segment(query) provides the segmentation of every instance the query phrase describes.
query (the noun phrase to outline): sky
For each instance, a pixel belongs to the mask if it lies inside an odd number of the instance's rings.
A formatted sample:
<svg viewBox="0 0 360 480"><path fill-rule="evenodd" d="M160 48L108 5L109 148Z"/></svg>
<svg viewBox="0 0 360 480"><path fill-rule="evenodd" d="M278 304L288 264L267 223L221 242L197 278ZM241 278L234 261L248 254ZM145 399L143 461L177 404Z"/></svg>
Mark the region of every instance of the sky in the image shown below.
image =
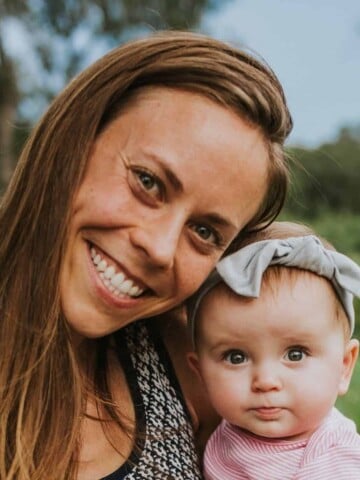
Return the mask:
<svg viewBox="0 0 360 480"><path fill-rule="evenodd" d="M294 121L294 128L288 143L314 147L324 142L335 139L340 127L348 125L360 125L360 0L227 0L219 8L205 15L200 30L223 40L239 43L253 50L267 61L276 73L282 83Z"/></svg>
<svg viewBox="0 0 360 480"><path fill-rule="evenodd" d="M287 143L313 148L325 142L336 139L339 129L344 126L360 126L360 0L217 0L218 8L204 14L199 30L226 41L245 46L264 58L274 70L282 83L294 121L294 128ZM31 48L31 38L20 31L15 22L7 22L4 38L7 42L9 50L19 58L21 64L26 64L27 75L22 76L25 87L35 81L39 81L39 65L33 55ZM95 39L88 38L89 33L83 30L77 41L88 46L85 50L89 55L88 64L107 51L106 45ZM37 117L45 107L38 99L30 96L23 106L24 111L30 111ZM62 88L62 78L51 77L51 84L57 92ZM57 54L58 60L63 57L62 47L59 43Z"/></svg>

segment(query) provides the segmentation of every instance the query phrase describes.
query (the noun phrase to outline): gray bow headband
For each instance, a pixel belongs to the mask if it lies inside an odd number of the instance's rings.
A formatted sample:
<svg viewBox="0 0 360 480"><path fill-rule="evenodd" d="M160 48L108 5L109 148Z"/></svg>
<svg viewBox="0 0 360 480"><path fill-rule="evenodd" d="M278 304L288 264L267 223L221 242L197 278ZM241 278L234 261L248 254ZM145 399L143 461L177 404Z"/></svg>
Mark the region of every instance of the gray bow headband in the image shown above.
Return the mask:
<svg viewBox="0 0 360 480"><path fill-rule="evenodd" d="M360 297L360 267L348 257L338 252L325 248L316 236L309 235L300 237L292 237L285 239L264 240L249 245L223 259L217 264L216 268L200 288L188 302L188 317L193 341L194 339L194 322L196 313L203 298L212 288L222 281L232 289L237 294L248 297L259 297L261 287L262 277L266 269L271 265L280 265L290 267L295 267L313 272L328 279L337 293L349 320L351 331L353 333L355 321L355 316L353 304L353 295Z"/></svg>

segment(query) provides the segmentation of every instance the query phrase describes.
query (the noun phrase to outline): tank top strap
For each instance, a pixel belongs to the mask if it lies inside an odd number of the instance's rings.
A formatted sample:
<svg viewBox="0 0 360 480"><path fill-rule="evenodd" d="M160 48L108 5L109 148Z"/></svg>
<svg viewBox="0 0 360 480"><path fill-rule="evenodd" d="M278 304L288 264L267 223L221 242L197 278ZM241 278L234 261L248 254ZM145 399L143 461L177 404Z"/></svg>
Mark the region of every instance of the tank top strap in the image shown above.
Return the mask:
<svg viewBox="0 0 360 480"><path fill-rule="evenodd" d="M148 325L151 319L135 322L121 330L116 337L119 359L124 369L135 408L137 432L135 446L127 462L116 471L101 480L196 480L201 478L198 464L190 418L171 360L160 336L151 330Z"/></svg>

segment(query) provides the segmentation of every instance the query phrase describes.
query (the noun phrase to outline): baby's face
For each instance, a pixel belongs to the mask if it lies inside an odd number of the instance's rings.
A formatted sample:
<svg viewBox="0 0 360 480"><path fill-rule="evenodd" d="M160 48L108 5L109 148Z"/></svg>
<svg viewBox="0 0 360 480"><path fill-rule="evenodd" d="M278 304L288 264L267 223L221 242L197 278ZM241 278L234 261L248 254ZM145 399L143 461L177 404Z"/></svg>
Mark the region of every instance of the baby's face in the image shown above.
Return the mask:
<svg viewBox="0 0 360 480"><path fill-rule="evenodd" d="M301 439L309 436L319 425L334 404L338 395L346 393L358 347L357 341L345 342L343 328L335 313L333 291L327 281L312 274L300 274L290 282L281 280L279 285L263 286L260 298L250 299L238 296L222 285L215 288L202 302L197 322L198 353L196 363L214 407L220 415L231 423L260 436L275 438Z"/></svg>

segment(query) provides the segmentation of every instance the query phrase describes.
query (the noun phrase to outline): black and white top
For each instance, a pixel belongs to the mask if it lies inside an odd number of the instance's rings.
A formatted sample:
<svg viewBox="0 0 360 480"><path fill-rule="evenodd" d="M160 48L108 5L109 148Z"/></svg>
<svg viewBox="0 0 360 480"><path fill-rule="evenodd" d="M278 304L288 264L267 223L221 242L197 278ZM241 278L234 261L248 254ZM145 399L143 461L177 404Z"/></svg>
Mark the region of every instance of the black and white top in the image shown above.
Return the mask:
<svg viewBox="0 0 360 480"><path fill-rule="evenodd" d="M117 338L119 357L125 372L131 393L135 408L138 435L136 439L136 445L126 463L112 473L101 480L197 480L201 479L189 414L172 365L169 356L161 339L148 328L146 319L134 323L122 329Z"/></svg>

